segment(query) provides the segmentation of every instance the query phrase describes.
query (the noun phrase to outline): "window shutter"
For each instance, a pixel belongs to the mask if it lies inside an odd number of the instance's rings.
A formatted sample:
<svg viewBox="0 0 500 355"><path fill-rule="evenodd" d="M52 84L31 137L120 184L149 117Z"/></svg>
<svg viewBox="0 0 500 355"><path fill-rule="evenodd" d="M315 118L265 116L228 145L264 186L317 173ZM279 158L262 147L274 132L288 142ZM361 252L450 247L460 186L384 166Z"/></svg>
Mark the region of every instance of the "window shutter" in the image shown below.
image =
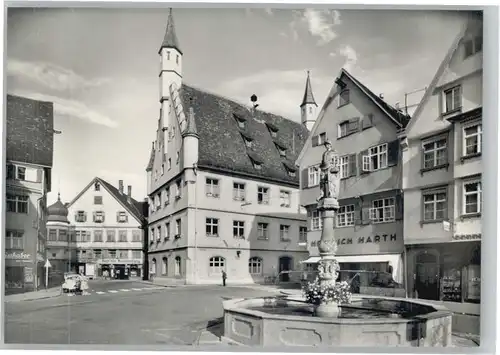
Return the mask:
<svg viewBox="0 0 500 355"><path fill-rule="evenodd" d="M93 212L93 222L96 222L96 212Z"/></svg>
<svg viewBox="0 0 500 355"><path fill-rule="evenodd" d="M318 146L319 138L319 136L317 135L315 136L313 136L312 139L312 145L313 147Z"/></svg>
<svg viewBox="0 0 500 355"><path fill-rule="evenodd" d="M355 225L359 225L362 224L362 204L359 202L355 204L354 219L354 223Z"/></svg>
<svg viewBox="0 0 500 355"><path fill-rule="evenodd" d="M78 213L76 213L74 214L75 222L78 222Z"/></svg>
<svg viewBox="0 0 500 355"><path fill-rule="evenodd" d="M44 173L44 169L37 169L36 172L36 182L41 182L42 180L42 174Z"/></svg>
<svg viewBox="0 0 500 355"><path fill-rule="evenodd" d="M367 114L369 115L365 115L362 120L361 127L362 130L369 128L373 126L373 114Z"/></svg>
<svg viewBox="0 0 500 355"><path fill-rule="evenodd" d="M371 205L368 203L364 201L360 204L362 209L361 212L361 224L365 225L370 224L370 209Z"/></svg>
<svg viewBox="0 0 500 355"><path fill-rule="evenodd" d="M398 192L395 198L395 216L396 220L402 220L404 216L404 203L403 196L402 192ZM423 206L423 203L420 204Z"/></svg>
<svg viewBox="0 0 500 355"><path fill-rule="evenodd" d="M116 212L116 221L119 222L120 222L120 212Z"/></svg>
<svg viewBox="0 0 500 355"><path fill-rule="evenodd" d="M308 171L309 170L307 167L302 170L302 189L303 189L307 188L309 184L308 181L308 176L309 178Z"/></svg>
<svg viewBox="0 0 500 355"><path fill-rule="evenodd" d="M398 164L400 146L399 139L397 139L393 141L388 143L388 166L394 166Z"/></svg>
<svg viewBox="0 0 500 355"><path fill-rule="evenodd" d="M366 174L369 172L363 171L363 157L367 155L368 154L368 150L363 150L365 151L360 152L358 156L358 160L359 168L360 175L365 174Z"/></svg>
<svg viewBox="0 0 500 355"><path fill-rule="evenodd" d="M355 153L353 154L352 154L348 157L349 165L349 177L356 176L357 174L357 154Z"/></svg>
<svg viewBox="0 0 500 355"><path fill-rule="evenodd" d="M84 212L84 219L83 217L85 223L87 220L87 212Z"/></svg>

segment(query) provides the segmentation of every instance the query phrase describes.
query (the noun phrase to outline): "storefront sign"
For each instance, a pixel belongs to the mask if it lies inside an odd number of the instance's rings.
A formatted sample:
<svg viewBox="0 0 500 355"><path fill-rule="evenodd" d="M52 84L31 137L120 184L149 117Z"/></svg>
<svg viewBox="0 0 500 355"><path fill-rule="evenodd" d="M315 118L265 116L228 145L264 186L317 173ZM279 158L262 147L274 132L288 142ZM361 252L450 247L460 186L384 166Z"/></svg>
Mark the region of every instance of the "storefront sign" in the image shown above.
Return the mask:
<svg viewBox="0 0 500 355"><path fill-rule="evenodd" d="M458 234L452 236L452 240L457 241L463 241L476 240L480 240L481 238L481 234Z"/></svg>
<svg viewBox="0 0 500 355"><path fill-rule="evenodd" d="M102 259L101 263L104 264L141 264L141 261L136 259Z"/></svg>
<svg viewBox="0 0 500 355"><path fill-rule="evenodd" d="M343 245L354 244L355 241L357 245L358 244L362 244L377 243L395 241L397 241L396 234L385 234L379 235L364 237L352 238L345 238L337 239L337 245ZM317 243L320 241L311 241L311 247L317 247Z"/></svg>
<svg viewBox="0 0 500 355"><path fill-rule="evenodd" d="M15 260L21 262L27 262L31 261L31 254L29 254L22 252L11 252L5 254L6 260Z"/></svg>

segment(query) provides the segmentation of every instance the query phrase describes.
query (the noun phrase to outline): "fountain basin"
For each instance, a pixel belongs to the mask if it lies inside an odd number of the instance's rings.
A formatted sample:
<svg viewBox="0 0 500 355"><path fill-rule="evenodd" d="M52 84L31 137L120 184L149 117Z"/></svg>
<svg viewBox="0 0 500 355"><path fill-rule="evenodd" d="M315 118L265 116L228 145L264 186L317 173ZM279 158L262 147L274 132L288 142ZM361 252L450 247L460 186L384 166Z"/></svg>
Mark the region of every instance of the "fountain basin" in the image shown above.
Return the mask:
<svg viewBox="0 0 500 355"><path fill-rule="evenodd" d="M351 305L342 305L339 318L323 318L313 316L314 307L299 300L276 297L247 299L235 299L224 301L224 337L228 340L244 345L251 346L353 346L361 347L400 346L420 347L425 346L451 346L451 321L452 313L443 307L415 300L398 298L353 296Z"/></svg>

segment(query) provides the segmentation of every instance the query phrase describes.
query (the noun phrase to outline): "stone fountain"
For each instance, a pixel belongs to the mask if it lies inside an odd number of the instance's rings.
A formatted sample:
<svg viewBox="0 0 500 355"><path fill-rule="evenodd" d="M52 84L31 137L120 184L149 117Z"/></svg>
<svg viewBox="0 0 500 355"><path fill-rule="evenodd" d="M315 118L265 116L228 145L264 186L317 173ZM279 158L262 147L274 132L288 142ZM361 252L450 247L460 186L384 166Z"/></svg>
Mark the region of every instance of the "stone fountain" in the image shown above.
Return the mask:
<svg viewBox="0 0 500 355"><path fill-rule="evenodd" d="M442 306L411 299L370 296L353 296L350 304L338 304L334 302L322 302L317 306L305 303L305 298L284 296L247 299L234 299L223 302L224 312L224 339L233 344L260 346L385 346L409 346L413 347L430 346L451 346L451 323L452 313ZM323 223L321 237L318 246L321 258L318 263L318 277L320 286L330 287L335 286L340 266L335 258L337 247L335 237L335 219L338 208L339 166L339 156L332 148L331 143L327 141L320 168L320 195L317 200Z"/></svg>

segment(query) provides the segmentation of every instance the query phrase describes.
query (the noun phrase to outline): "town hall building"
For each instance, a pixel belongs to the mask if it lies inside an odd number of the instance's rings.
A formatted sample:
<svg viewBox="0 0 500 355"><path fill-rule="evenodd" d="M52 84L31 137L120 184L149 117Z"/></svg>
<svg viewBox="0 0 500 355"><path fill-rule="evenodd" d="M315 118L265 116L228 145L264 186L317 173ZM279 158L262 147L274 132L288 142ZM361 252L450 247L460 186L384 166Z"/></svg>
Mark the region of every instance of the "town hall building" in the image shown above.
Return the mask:
<svg viewBox="0 0 500 355"><path fill-rule="evenodd" d="M159 75L160 85L158 125L147 169L147 191L149 198L148 241L148 260L151 272L155 277L181 283L198 284L220 283L222 270L227 273L228 283L264 282L270 278L279 276L284 282L300 277L301 261L307 258L306 242L306 220L299 207L299 173L294 163L308 136L306 125L257 109L257 96L250 92L252 104L247 106L183 83L183 54L176 33L171 9L165 35L159 50L161 69Z"/></svg>

